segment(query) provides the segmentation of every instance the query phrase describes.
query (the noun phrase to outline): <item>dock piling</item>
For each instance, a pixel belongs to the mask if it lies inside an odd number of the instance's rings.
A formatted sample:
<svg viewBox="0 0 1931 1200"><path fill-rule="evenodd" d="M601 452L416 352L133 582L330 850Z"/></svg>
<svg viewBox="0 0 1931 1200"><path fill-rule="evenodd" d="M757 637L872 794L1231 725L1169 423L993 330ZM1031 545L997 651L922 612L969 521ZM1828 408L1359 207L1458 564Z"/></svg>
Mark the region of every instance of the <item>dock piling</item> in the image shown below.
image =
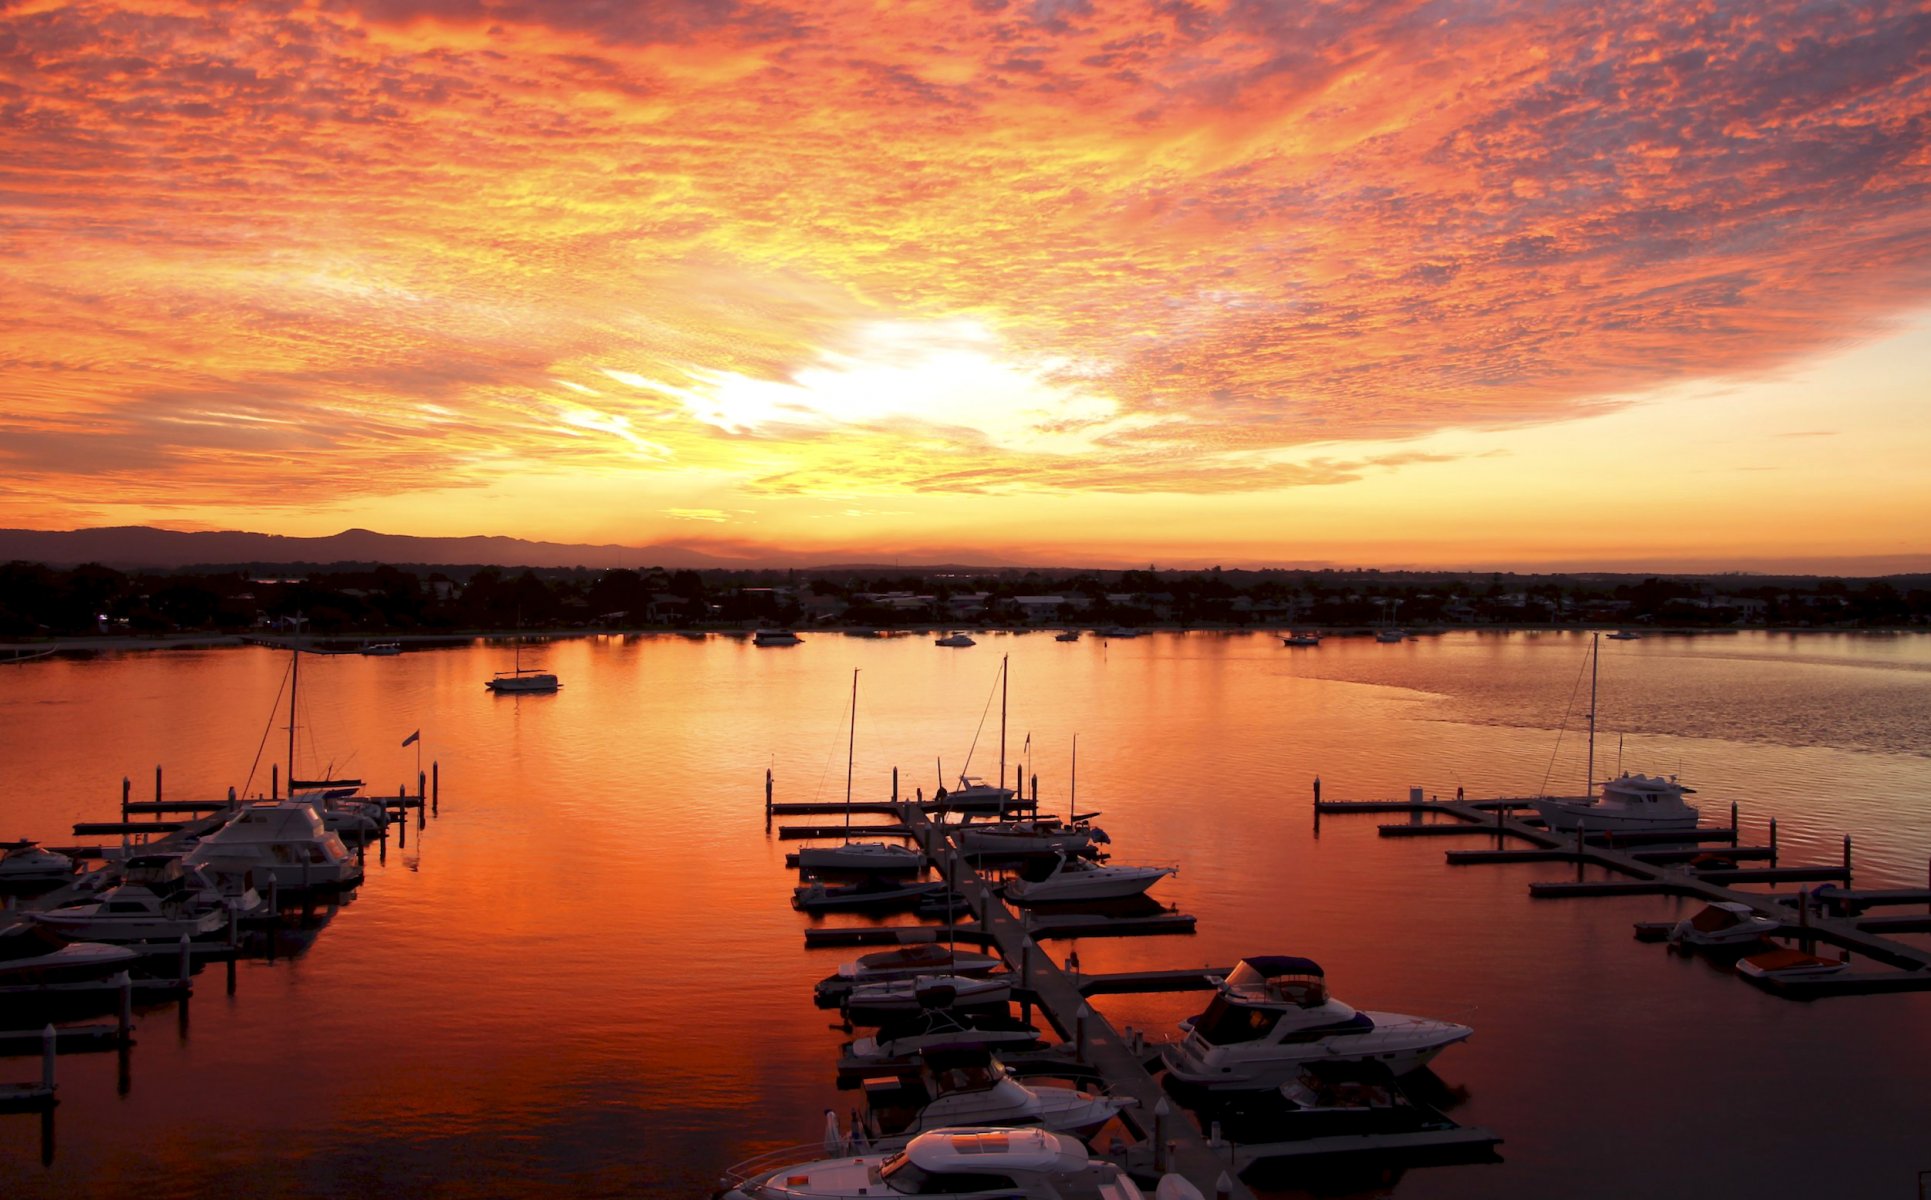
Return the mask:
<svg viewBox="0 0 1931 1200"><path fill-rule="evenodd" d="M179 940L179 978L185 983L189 980L191 969L191 956L188 936L184 933Z"/></svg>
<svg viewBox="0 0 1931 1200"><path fill-rule="evenodd" d="M1166 1136L1166 1124L1172 1110L1166 1098L1162 1096L1156 1103L1153 1112L1154 1125L1152 1138L1154 1147L1154 1169L1156 1173L1164 1173L1167 1167L1169 1152Z"/></svg>
<svg viewBox="0 0 1931 1200"><path fill-rule="evenodd" d="M121 798L121 821L125 824L128 818L131 784L131 780L124 776L122 781Z"/></svg>
<svg viewBox="0 0 1931 1200"><path fill-rule="evenodd" d="M1769 823L1769 836L1770 862L1773 868L1777 865L1778 842L1777 821L1773 815Z"/></svg>
<svg viewBox="0 0 1931 1200"><path fill-rule="evenodd" d="M892 769L892 784L891 799L893 804L898 804L900 795L899 784L899 770L895 765Z"/></svg>
<svg viewBox="0 0 1931 1200"><path fill-rule="evenodd" d="M432 815L439 815L439 762L432 762L431 769L431 793Z"/></svg>
<svg viewBox="0 0 1931 1200"><path fill-rule="evenodd" d="M163 792L163 770L161 765L157 764L155 771L155 793L154 798L157 803L162 800Z"/></svg>
<svg viewBox="0 0 1931 1200"><path fill-rule="evenodd" d="M55 1090L56 1050L57 1035L54 1026L50 1022L44 1026L42 1033L42 1055L43 1059L42 1086L49 1094Z"/></svg>
<svg viewBox="0 0 1931 1200"><path fill-rule="evenodd" d="M1848 890L1852 885L1852 838L1848 834L1843 837L1843 869L1844 877L1843 886Z"/></svg>
<svg viewBox="0 0 1931 1200"><path fill-rule="evenodd" d="M1086 1023L1091 1013L1090 1006L1083 1002L1076 1014L1075 1027L1075 1061L1084 1064L1086 1057Z"/></svg>
<svg viewBox="0 0 1931 1200"><path fill-rule="evenodd" d="M1739 833L1739 811L1737 802L1733 801L1730 806L1731 816L1731 828L1733 835Z"/></svg>
<svg viewBox="0 0 1931 1200"><path fill-rule="evenodd" d="M119 975L120 983L119 1008L117 1026L119 1044L124 1048L131 1042L132 1008L132 981L129 973L124 971Z"/></svg>

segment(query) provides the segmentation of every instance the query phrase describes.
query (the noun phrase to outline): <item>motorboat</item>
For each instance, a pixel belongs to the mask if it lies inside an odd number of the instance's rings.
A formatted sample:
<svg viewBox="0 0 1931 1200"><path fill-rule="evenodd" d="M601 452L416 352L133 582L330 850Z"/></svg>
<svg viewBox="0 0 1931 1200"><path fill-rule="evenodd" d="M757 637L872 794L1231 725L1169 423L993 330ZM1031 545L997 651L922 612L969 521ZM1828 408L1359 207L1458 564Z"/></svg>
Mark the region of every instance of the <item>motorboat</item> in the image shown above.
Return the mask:
<svg viewBox="0 0 1931 1200"><path fill-rule="evenodd" d="M1598 785L1594 781L1594 753L1599 642L1595 635L1591 645L1591 685L1588 721L1588 794L1581 797L1537 797L1530 802L1550 830L1607 833L1628 830L1659 831L1696 828L1700 810L1682 798L1695 792L1673 777L1623 773Z"/></svg>
<svg viewBox="0 0 1931 1200"><path fill-rule="evenodd" d="M716 1200L867 1200L902 1194L943 1195L967 1200L1144 1200L1144 1194L1120 1165L1091 1155L1079 1138L1042 1129L964 1128L935 1130L914 1136L902 1149L856 1152L841 1144L774 1152L732 1167L722 1177Z"/></svg>
<svg viewBox="0 0 1931 1200"><path fill-rule="evenodd" d="M162 896L183 895L191 908L230 911L239 919L248 920L265 914L267 903L255 887L252 870L228 871L205 865L188 865L183 854L135 854L121 863L121 883L142 885Z"/></svg>
<svg viewBox="0 0 1931 1200"><path fill-rule="evenodd" d="M1321 636L1316 634L1297 632L1291 632L1281 637L1283 645L1291 647L1310 647L1319 646L1321 642Z"/></svg>
<svg viewBox="0 0 1931 1200"><path fill-rule="evenodd" d="M1459 1130L1459 1126L1434 1106L1416 1098L1390 1070L1375 1062L1311 1062L1293 1079L1279 1087L1277 1102L1250 1114L1255 1126L1251 1131L1239 1117L1230 1121L1229 1136L1245 1141L1249 1135L1268 1141L1294 1141L1318 1138L1372 1138Z"/></svg>
<svg viewBox="0 0 1931 1200"><path fill-rule="evenodd" d="M1604 636L1609 640L1639 640L1642 635L1636 631L1625 629L1620 629Z"/></svg>
<svg viewBox="0 0 1931 1200"><path fill-rule="evenodd" d="M1077 642L1080 638L1080 632L1075 629L1068 629L1062 631L1055 635L1055 641L1060 642Z"/></svg>
<svg viewBox="0 0 1931 1200"><path fill-rule="evenodd" d="M41 885L61 882L73 876L75 871L75 862L70 856L42 848L35 840L23 838L10 843L0 843L0 886L11 884L26 884Z"/></svg>
<svg viewBox="0 0 1931 1200"><path fill-rule="evenodd" d="M1676 923L1668 935L1669 943L1696 946L1718 946L1746 944L1778 932L1783 928L1783 922L1760 914L1748 904L1727 901L1710 903L1697 913Z"/></svg>
<svg viewBox="0 0 1931 1200"><path fill-rule="evenodd" d="M973 951L963 951L939 942L923 942L865 954L853 961L840 964L837 970L815 986L815 996L822 1007L832 1007L856 989L870 984L938 975L983 976L997 969L1004 961L996 956Z"/></svg>
<svg viewBox="0 0 1931 1200"><path fill-rule="evenodd" d="M960 648L969 647L976 645L975 640L965 633L959 632L935 639L935 645L942 647Z"/></svg>
<svg viewBox="0 0 1931 1200"><path fill-rule="evenodd" d="M775 629L759 629L752 635L752 644L760 647L781 646L790 646L800 644L804 640L791 630Z"/></svg>
<svg viewBox="0 0 1931 1200"><path fill-rule="evenodd" d="M1469 1038L1473 1029L1457 1023L1400 1014L1357 1010L1329 996L1323 969L1310 959L1291 956L1268 956L1244 959L1220 983L1206 1010L1183 1025L1186 1037L1161 1052L1170 1082L1211 1090L1271 1090L1298 1078L1307 1063L1326 1061L1374 1061L1399 1076L1421 1068L1448 1046Z"/></svg>
<svg viewBox="0 0 1931 1200"><path fill-rule="evenodd" d="M843 998L842 1005L853 1022L878 1024L925 1009L968 1008L1007 1005L1011 998L1011 975L1002 972L980 976L970 976L953 973L928 975L861 984L850 989Z"/></svg>
<svg viewBox="0 0 1931 1200"><path fill-rule="evenodd" d="M328 831L312 805L297 801L244 805L221 827L203 836L185 858L186 866L207 866L226 873L252 872L256 888L272 886L285 894L313 890L332 890L351 887L362 881L362 870L337 834Z"/></svg>
<svg viewBox="0 0 1931 1200"><path fill-rule="evenodd" d="M902 844L873 841L850 841L833 845L804 847L796 854L799 870L811 872L890 874L914 874L923 868L925 860L920 851Z"/></svg>
<svg viewBox="0 0 1931 1200"><path fill-rule="evenodd" d="M869 1132L881 1145L934 1129L970 1125L1011 1127L1033 1126L1087 1140L1118 1113L1135 1102L1131 1098L1084 1091L1067 1084L1021 1083L989 1049L974 1047L923 1050L914 1070L866 1081Z"/></svg>
<svg viewBox="0 0 1931 1200"><path fill-rule="evenodd" d="M1580 797L1537 797L1530 802L1551 830L1611 833L1624 830L1664 830L1696 828L1700 810L1682 799L1695 790L1683 785L1675 778L1626 773L1601 783L1598 794Z"/></svg>
<svg viewBox="0 0 1931 1200"><path fill-rule="evenodd" d="M1109 843L1110 839L1103 830L1084 822L1067 823L1051 816L1002 822L968 823L960 825L953 833L962 853L984 857L1015 857L1059 854L1074 855L1086 853L1096 845Z"/></svg>
<svg viewBox="0 0 1931 1200"><path fill-rule="evenodd" d="M1127 626L1112 626L1099 631L1101 637L1108 639L1130 639L1142 636L1142 631L1138 628Z"/></svg>
<svg viewBox="0 0 1931 1200"><path fill-rule="evenodd" d="M399 642L368 643L359 648L358 653L364 656L393 656L401 654L403 648Z"/></svg>
<svg viewBox="0 0 1931 1200"><path fill-rule="evenodd" d="M68 939L51 926L30 921L17 924L0 932L0 987L31 986L99 980L124 970L141 957L139 952L122 945Z"/></svg>
<svg viewBox="0 0 1931 1200"><path fill-rule="evenodd" d="M1037 880L1018 878L1005 883L1003 893L1006 900L1021 906L1069 901L1089 901L1121 898L1141 895L1160 879L1177 874L1177 867L1103 865L1060 852L1049 874Z"/></svg>
<svg viewBox="0 0 1931 1200"><path fill-rule="evenodd" d="M1789 947L1779 947L1743 957L1735 966L1740 975L1759 981L1792 981L1821 977L1844 971L1849 964L1845 958L1826 958Z"/></svg>
<svg viewBox="0 0 1931 1200"><path fill-rule="evenodd" d="M943 891L946 885L940 881L909 881L876 875L854 883L838 885L817 881L794 889L792 904L795 909L805 912L850 911L873 911L915 907L923 899Z"/></svg>
<svg viewBox="0 0 1931 1200"><path fill-rule="evenodd" d="M881 1026L874 1035L854 1039L845 1047L847 1060L864 1073L894 1065L910 1065L924 1051L948 1048L985 1048L1029 1051L1042 1045L1039 1028L1011 1017L1010 1013L980 1013L927 1009Z"/></svg>
<svg viewBox="0 0 1931 1200"><path fill-rule="evenodd" d="M1376 642L1390 644L1403 642L1407 636L1404 630L1387 628L1377 630L1374 636Z"/></svg>
<svg viewBox="0 0 1931 1200"><path fill-rule="evenodd" d="M69 940L120 944L202 938L226 931L232 918L224 908L197 905L185 890L162 894L142 883L121 883L103 891L97 899L30 914L30 918Z"/></svg>

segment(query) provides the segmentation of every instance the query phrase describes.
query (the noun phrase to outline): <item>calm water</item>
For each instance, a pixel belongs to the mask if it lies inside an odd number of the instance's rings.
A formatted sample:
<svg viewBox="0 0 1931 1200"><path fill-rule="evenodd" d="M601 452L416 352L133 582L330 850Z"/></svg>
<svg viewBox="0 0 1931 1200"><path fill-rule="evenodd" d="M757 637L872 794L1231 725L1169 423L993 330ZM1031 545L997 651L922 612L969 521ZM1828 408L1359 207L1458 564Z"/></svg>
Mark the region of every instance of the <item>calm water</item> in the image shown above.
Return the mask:
<svg viewBox="0 0 1931 1200"><path fill-rule="evenodd" d="M1377 838L1374 817L1311 819L1312 779L1332 798L1579 791L1585 775L1586 639L1577 636L1452 634L1389 646L1356 639L1291 650L1269 636L1187 634L1063 644L1037 633L943 651L928 637L870 640L820 634L788 649L669 636L557 642L534 655L566 681L557 696L492 697L481 682L510 659L508 645L303 660L301 771L332 765L389 790L415 775L417 747L442 767L442 814L370 863L368 882L302 953L240 963L231 997L219 966L203 976L185 1023L171 1007L142 1016L124 1095L112 1054L64 1057L53 1162L43 1167L38 1120L0 1115L0 1195L704 1195L723 1166L767 1147L816 1140L825 1107L850 1108L831 1069L842 1035L810 1001L810 985L850 951L804 951L780 842L764 829L761 777L771 767L780 800L843 798L851 670L859 669L855 791L883 797L896 764L907 791L957 774L977 733L973 774L998 770L998 661L1011 655L1008 759L1028 759L1048 807L1065 808L1077 739L1077 807L1102 810L1118 861L1180 863L1155 894L1200 918L1196 936L1079 943L1086 970L1216 963L1263 951L1315 956L1343 1000L1469 1021L1477 1035L1436 1061L1460 1119L1500 1133L1504 1164L1414 1169L1386 1186L1397 1197L1913 1195L1931 1160L1931 995L1877 996L1796 1005L1763 995L1710 964L1633 941L1630 923L1685 913L1676 900L1530 901L1525 887L1562 867L1447 868L1441 842ZM1931 638L1747 634L1603 643L1596 766L1681 774L1711 816L1739 804L1749 842L1777 817L1785 862L1837 861L1850 834L1860 886L1922 885L1931 855ZM0 679L0 834L69 842L72 821L112 819L124 774L144 798L160 763L173 798L262 790L287 737L272 715L288 655L250 648L124 654L8 667ZM1114 1022L1168 1032L1197 996L1103 1000ZM35 1059L0 1059L0 1082L36 1076Z"/></svg>

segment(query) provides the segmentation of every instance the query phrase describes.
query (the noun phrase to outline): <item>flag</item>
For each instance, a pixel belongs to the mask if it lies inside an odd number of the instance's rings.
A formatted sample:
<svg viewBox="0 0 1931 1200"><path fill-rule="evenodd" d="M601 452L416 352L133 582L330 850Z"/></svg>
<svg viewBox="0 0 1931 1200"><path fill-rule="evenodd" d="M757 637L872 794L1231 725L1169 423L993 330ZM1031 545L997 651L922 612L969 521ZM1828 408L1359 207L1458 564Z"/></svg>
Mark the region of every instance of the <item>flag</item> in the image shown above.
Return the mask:
<svg viewBox="0 0 1931 1200"><path fill-rule="evenodd" d="M419 740L420 734L420 729L409 735L400 745L405 748Z"/></svg>

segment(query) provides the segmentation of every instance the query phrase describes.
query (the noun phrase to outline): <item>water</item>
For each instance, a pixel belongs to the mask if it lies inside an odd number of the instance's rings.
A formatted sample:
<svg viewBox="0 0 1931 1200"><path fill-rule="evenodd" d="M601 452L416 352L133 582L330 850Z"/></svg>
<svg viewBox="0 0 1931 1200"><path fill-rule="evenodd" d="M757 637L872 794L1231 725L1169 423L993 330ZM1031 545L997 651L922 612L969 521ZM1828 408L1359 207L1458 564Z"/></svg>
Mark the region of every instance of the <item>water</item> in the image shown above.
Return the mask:
<svg viewBox="0 0 1931 1200"><path fill-rule="evenodd" d="M1077 734L1077 807L1102 810L1118 861L1181 864L1154 894L1200 918L1196 936L1053 943L1092 970L1230 962L1246 953L1299 953L1321 960L1339 997L1369 1007L1465 1019L1477 1034L1436 1061L1460 1120L1501 1134L1503 1164L1415 1169L1368 1190L1406 1197L1908 1195L1931 1160L1931 1098L1924 1089L1931 995L1872 996L1796 1005L1761 994L1707 963L1633 941L1631 922L1681 916L1694 906L1667 899L1530 901L1526 885L1563 867L1446 867L1442 841L1378 839L1373 817L1311 819L1312 779L1332 798L1579 791L1586 774L1587 640L1573 635L1457 633L1386 646L1360 638L1289 650L1271 636L1194 634L1112 641L991 636L972 649L816 634L792 649L668 636L563 641L530 654L565 680L557 696L492 697L481 683L511 657L502 643L373 658L304 657L298 762L303 775L330 765L389 791L415 775L418 751L442 767L441 815L369 864L369 882L297 953L203 976L185 1022L172 1007L142 1014L123 1095L113 1054L64 1057L51 1165L35 1117L0 1116L0 1194L583 1196L706 1195L721 1167L765 1148L817 1140L825 1107L851 1108L831 1070L842 1035L810 1001L810 985L851 951L803 951L780 842L765 830L761 781L770 767L779 800L843 798L852 669L860 670L853 770L858 797L933 788L940 772L994 775L999 755L998 660L1011 656L1007 759L1030 764L1049 808L1066 810ZM1836 862L1851 835L1859 886L1920 886L1931 854L1931 638L1748 634L1603 643L1596 768L1679 773L1712 818L1739 804L1748 842L1777 817L1784 862ZM267 764L285 757L285 654L249 647L47 660L7 670L0 707L1 833L66 842L72 821L112 819L124 774L146 798L157 763L174 798L266 789ZM1188 995L1101 1000L1112 1020L1164 1033L1200 1001ZM2 1059L0 1081L36 1076L34 1059Z"/></svg>

